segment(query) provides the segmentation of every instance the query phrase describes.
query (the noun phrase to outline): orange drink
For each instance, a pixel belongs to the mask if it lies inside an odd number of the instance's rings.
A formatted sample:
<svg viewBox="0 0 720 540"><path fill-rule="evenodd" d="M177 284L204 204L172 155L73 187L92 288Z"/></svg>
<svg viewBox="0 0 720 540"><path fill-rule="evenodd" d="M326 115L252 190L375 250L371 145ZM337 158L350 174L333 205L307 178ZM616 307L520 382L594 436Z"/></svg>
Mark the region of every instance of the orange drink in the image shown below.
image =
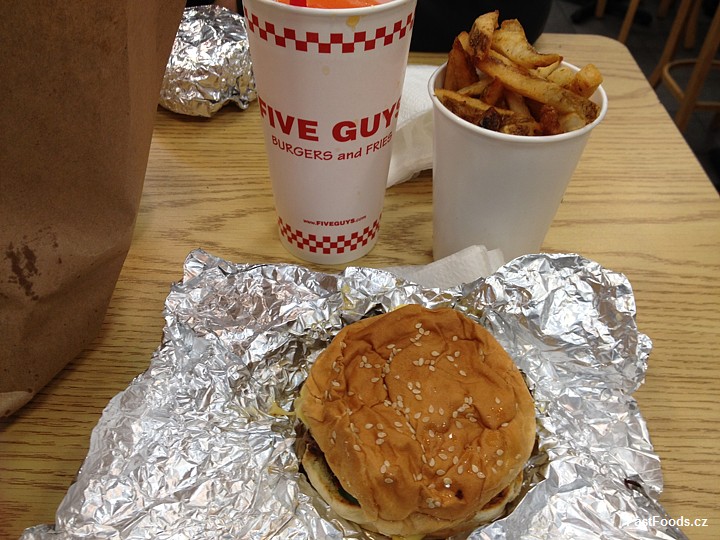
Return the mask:
<svg viewBox="0 0 720 540"><path fill-rule="evenodd" d="M320 8L343 9L363 7L371 6L386 3L392 0L309 0L305 1L299 0L276 0L277 2L294 5L303 5L312 8Z"/></svg>

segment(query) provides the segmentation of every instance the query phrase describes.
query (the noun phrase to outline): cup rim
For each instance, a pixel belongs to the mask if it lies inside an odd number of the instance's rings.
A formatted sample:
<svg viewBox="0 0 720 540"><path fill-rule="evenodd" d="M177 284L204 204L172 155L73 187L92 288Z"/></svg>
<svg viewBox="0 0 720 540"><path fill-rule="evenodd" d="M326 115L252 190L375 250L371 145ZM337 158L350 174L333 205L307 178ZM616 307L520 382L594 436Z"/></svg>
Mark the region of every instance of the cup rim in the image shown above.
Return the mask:
<svg viewBox="0 0 720 540"><path fill-rule="evenodd" d="M251 0L261 4L272 5L278 9L287 11L291 13L312 13L313 16L320 15L344 16L365 15L371 12L375 13L394 8L402 4L414 4L417 0L393 0L380 4L362 7L348 8L319 8L299 6L295 6L271 0Z"/></svg>
<svg viewBox="0 0 720 540"><path fill-rule="evenodd" d="M606 92L601 84L590 99L600 105L600 110L595 120L579 129L555 135L539 135L535 136L506 134L478 126L462 118L455 114L442 104L435 94L436 85L441 75L447 67L447 61L434 71L429 80L427 88L435 110L439 112L454 122L460 127L479 135L509 142L518 143L536 144L561 141L583 136L599 124L605 117L608 107L608 101ZM562 65L579 72L580 67L562 60Z"/></svg>

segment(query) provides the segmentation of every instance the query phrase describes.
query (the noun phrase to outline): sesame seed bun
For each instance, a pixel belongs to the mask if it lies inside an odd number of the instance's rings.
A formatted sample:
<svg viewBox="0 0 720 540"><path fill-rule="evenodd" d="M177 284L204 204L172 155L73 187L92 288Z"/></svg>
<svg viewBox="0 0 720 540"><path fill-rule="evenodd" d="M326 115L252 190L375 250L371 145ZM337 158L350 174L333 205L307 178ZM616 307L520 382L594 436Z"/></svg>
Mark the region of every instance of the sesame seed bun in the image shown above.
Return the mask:
<svg viewBox="0 0 720 540"><path fill-rule="evenodd" d="M533 401L522 376L512 360L487 330L452 308L432 310L415 305L409 305L387 313L346 326L316 360L295 404L296 412L315 442L305 445L301 457L309 479L323 497L342 516L366 528L390 536L440 536L459 532L499 517L507 503L517 496L522 479L522 471L535 442L535 413Z"/></svg>

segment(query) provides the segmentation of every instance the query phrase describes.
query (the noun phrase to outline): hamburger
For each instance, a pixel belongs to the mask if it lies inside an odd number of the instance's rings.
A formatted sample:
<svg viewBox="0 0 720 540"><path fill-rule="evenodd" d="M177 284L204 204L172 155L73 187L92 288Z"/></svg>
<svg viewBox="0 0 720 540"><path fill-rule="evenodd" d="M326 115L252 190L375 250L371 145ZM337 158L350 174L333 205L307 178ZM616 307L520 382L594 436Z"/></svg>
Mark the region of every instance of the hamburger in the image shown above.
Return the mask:
<svg viewBox="0 0 720 540"><path fill-rule="evenodd" d="M338 515L366 529L396 538L440 538L471 529L502 516L508 503L518 496L522 482L522 472L535 444L535 412L533 400L521 374L511 358L487 330L459 312L448 308L431 310L414 304L363 320L344 327L315 361L295 401L295 411L306 431L298 450L303 468L311 484Z"/></svg>

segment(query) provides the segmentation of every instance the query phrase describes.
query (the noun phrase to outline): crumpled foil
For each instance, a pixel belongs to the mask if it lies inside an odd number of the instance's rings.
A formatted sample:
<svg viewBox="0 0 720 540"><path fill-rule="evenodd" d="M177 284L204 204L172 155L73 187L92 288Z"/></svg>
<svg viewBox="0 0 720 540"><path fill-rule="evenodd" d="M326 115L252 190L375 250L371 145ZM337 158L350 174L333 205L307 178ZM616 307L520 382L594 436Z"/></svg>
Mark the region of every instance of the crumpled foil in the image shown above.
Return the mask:
<svg viewBox="0 0 720 540"><path fill-rule="evenodd" d="M174 285L166 300L164 337L147 370L109 403L92 434L87 458L57 512L55 526L41 525L27 530L22 539L90 538L175 539L309 539L378 539L333 514L303 478L294 448L296 434L292 417L271 412L278 405L288 411L316 356L345 324L410 303L455 307L488 327L518 363L535 397L538 422L537 448L527 466L524 489L508 516L469 533L471 539L512 539L685 538L677 528L660 526L671 521L655 500L662 489L661 467L633 393L643 383L652 342L636 328L634 294L626 278L576 254L530 255L515 259L487 278L446 290L424 288L381 270L352 267L339 274L319 273L299 266L276 264L233 264L199 250L187 256L182 283Z"/></svg>
<svg viewBox="0 0 720 540"><path fill-rule="evenodd" d="M256 97L256 92L244 17L219 6L209 5L185 9L168 62L161 89L159 104L165 108L176 113L194 116L210 117L228 103L234 103L244 111Z"/></svg>

